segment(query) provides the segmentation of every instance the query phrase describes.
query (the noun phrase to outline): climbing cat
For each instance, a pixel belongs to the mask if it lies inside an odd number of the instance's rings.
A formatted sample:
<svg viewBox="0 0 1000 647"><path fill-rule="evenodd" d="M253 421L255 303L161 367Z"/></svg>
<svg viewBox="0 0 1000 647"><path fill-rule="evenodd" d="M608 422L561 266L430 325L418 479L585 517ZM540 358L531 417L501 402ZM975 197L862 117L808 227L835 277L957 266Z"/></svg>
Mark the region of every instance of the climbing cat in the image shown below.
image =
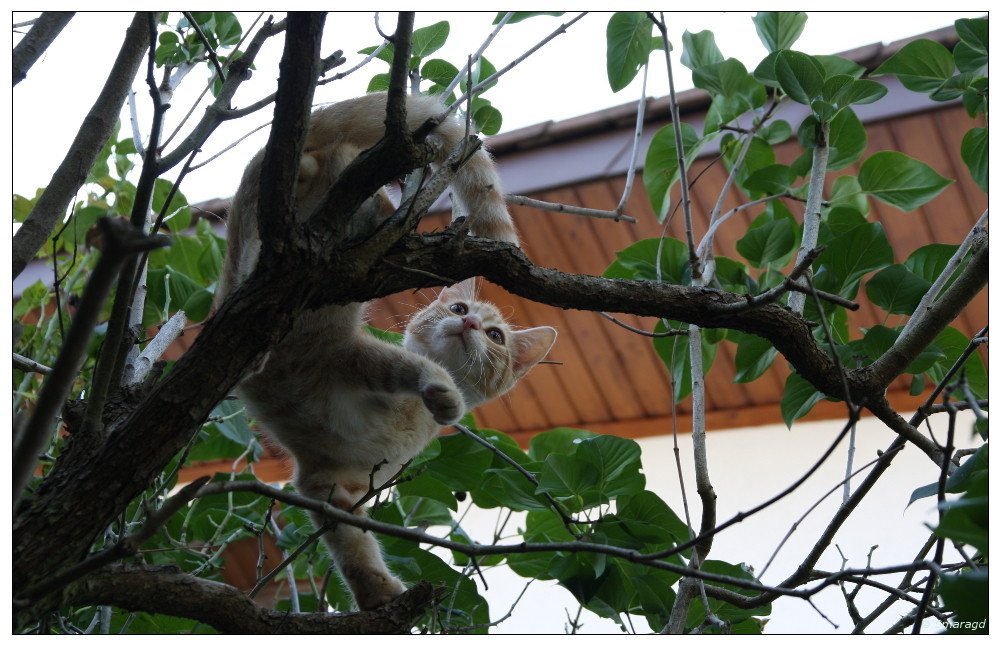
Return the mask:
<svg viewBox="0 0 1000 647"><path fill-rule="evenodd" d="M366 305L332 306L300 314L291 331L270 353L260 369L244 378L237 391L253 418L294 458L295 485L302 494L351 511L372 483L378 488L427 445L443 425L455 424L468 409L504 394L549 352L557 335L553 328L512 329L495 306L477 299L474 278L441 290L436 299L409 320L401 347L375 337L363 329ZM384 131L385 94L371 94L314 111L300 168L295 205L300 219L306 219L337 175L359 151L376 143ZM403 584L389 572L373 534L342 523L323 535L324 540L361 610L379 607L406 590ZM476 213L470 220L475 234L517 244L517 235L500 193L498 178L489 155L481 149L461 168L453 183L456 200ZM261 153L249 163L229 213L229 250L216 297L217 304L253 270L259 252L256 219ZM414 128L442 110L440 102L430 97L408 97L409 127ZM443 143L440 163L465 135L465 126L449 119L434 130ZM391 209L384 195L367 207L383 214ZM313 521L319 526L324 520L316 514Z"/></svg>

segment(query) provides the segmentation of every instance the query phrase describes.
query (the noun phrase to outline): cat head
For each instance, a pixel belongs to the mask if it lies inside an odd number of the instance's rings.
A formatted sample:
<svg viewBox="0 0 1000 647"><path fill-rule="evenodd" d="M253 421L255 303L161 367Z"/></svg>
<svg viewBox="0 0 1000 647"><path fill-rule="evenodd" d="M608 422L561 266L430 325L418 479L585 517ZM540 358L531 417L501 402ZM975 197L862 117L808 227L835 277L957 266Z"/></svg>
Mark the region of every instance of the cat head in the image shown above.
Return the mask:
<svg viewBox="0 0 1000 647"><path fill-rule="evenodd" d="M558 334L554 328L544 327L516 330L509 325L496 306L477 299L475 279L468 279L441 291L436 300L412 317L405 332L404 346L439 363L452 375L468 406L472 407L497 397L508 391L549 352Z"/></svg>

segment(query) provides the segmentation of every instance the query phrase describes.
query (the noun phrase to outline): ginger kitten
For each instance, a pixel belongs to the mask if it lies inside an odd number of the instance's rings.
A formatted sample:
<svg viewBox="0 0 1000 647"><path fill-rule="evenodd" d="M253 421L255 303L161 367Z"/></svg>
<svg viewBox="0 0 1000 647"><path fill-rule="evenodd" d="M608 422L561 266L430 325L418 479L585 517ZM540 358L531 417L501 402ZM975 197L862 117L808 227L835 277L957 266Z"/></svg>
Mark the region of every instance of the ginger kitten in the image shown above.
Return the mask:
<svg viewBox="0 0 1000 647"><path fill-rule="evenodd" d="M370 478L378 488L424 448L443 426L455 424L469 409L504 394L549 352L557 335L551 326L515 331L496 307L476 298L474 278L442 290L435 300L409 320L401 347L375 337L363 328L366 305L333 306L302 313L289 333L269 354L259 370L243 379L236 392L262 428L293 456L296 486L301 493L350 511L369 489ZM340 171L362 150L375 144L384 132L385 96L379 92L336 104L314 111L302 160L296 198L298 220L306 220ZM341 524L322 536L361 610L379 607L406 590L403 584L389 572L374 534ZM452 184L457 202L475 211L473 234L517 244L517 235L500 191L499 179L488 153L479 149L462 168ZM260 250L256 222L261 152L249 164L229 212L229 251L215 298L217 304L253 270ZM436 97L408 97L408 123L412 129L444 110ZM440 124L434 134L442 140L441 162L465 135L464 125L453 119ZM392 212L384 193L363 208L382 216ZM317 527L324 521L313 515Z"/></svg>

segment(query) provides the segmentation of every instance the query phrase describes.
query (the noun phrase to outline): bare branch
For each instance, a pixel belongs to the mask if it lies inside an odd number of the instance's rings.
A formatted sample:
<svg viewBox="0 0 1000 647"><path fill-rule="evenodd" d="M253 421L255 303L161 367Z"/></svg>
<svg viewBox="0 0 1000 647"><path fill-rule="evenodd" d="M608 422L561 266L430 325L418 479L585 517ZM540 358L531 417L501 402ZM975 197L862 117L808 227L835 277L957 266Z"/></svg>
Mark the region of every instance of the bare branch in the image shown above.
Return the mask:
<svg viewBox="0 0 1000 647"><path fill-rule="evenodd" d="M75 14L74 12L43 12L33 23L31 29L18 43L12 50L13 82L14 86L26 78L28 71L58 36Z"/></svg>
<svg viewBox="0 0 1000 647"><path fill-rule="evenodd" d="M427 583L418 584L388 604L374 611L340 614L318 613L298 613L272 610L258 605L235 587L181 573L175 567L155 566L139 564L115 564L87 577L69 592L67 602L79 605L111 605L133 611L160 613L199 620L224 633L237 634L342 634L407 633L440 594L440 590Z"/></svg>
<svg viewBox="0 0 1000 647"><path fill-rule="evenodd" d="M52 369L19 354L13 352L13 368L20 371L38 373L44 375L51 373Z"/></svg>
<svg viewBox="0 0 1000 647"><path fill-rule="evenodd" d="M186 319L184 311L178 311L163 325L155 337L137 357L134 364L126 366L128 373L125 379L125 384L136 384L142 381L148 375L154 364L173 342L183 334Z"/></svg>
<svg viewBox="0 0 1000 647"><path fill-rule="evenodd" d="M122 46L100 94L88 113L68 151L30 213L14 235L12 244L13 278L17 277L42 247L58 223L63 219L67 205L83 184L91 167L113 131L120 111L150 42L146 13L139 12L134 18L126 33Z"/></svg>
<svg viewBox="0 0 1000 647"><path fill-rule="evenodd" d="M504 198L506 203L536 208L548 211L567 213L575 215L633 223L638 221L634 218L623 214L615 210L610 211L541 201L533 198L511 194L506 194Z"/></svg>

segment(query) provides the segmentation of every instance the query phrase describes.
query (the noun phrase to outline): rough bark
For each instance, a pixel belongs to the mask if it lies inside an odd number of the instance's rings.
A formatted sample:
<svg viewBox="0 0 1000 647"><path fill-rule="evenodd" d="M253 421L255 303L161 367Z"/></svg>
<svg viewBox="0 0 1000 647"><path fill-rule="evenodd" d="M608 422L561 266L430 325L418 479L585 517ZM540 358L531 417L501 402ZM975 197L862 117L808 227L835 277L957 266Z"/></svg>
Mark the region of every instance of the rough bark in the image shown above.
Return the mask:
<svg viewBox="0 0 1000 647"><path fill-rule="evenodd" d="M76 605L109 605L132 611L143 611L199 620L223 633L241 634L366 634L407 633L442 591L425 582L417 584L392 602L374 611L337 614L321 613L296 613L271 610L257 605L243 592L231 586L188 575L173 567L138 564L117 564L105 568L83 579L67 591L64 602Z"/></svg>

